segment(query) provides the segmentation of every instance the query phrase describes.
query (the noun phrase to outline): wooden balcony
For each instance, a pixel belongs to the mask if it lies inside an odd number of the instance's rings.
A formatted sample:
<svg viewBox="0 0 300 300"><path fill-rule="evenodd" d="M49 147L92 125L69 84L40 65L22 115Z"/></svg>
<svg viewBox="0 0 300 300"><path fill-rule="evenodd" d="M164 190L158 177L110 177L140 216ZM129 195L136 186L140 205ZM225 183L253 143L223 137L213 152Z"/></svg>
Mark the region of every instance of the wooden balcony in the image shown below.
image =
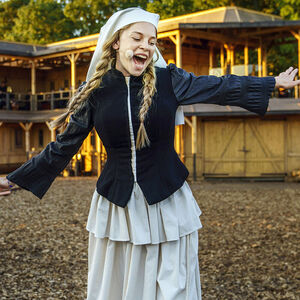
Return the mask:
<svg viewBox="0 0 300 300"><path fill-rule="evenodd" d="M32 111L51 110L62 109L66 108L67 102L72 96L72 90L66 90L62 91L58 91L46 92L36 94L24 93L4 93L0 94L0 110L13 111Z"/></svg>

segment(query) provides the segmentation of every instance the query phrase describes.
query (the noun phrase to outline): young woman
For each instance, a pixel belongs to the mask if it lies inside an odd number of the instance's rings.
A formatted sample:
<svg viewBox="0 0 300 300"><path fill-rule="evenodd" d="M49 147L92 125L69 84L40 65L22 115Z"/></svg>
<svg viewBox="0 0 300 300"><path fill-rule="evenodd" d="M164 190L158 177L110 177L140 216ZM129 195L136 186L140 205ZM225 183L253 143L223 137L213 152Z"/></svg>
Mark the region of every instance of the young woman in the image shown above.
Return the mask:
<svg viewBox="0 0 300 300"><path fill-rule="evenodd" d="M221 77L192 75L170 63L167 67L156 47L158 16L138 8L131 8L115 13L101 30L99 40L87 76L87 81L69 103L67 112L53 122L55 127L66 126L65 130L38 155L0 181L0 187L7 189L15 183L42 198L57 175L63 170L94 126L106 149L108 158L97 184L92 200L87 225L89 233L89 263L87 299L108 300L192 300L201 299L200 275L198 263L198 231L201 227L200 216L201 212L186 181L188 171L179 159L174 149L174 127L182 115L179 106L197 103L210 103L239 106L263 116L267 109L269 96L275 87L291 88L300 82L293 80L297 70L291 68L276 77L253 77L228 75Z"/></svg>

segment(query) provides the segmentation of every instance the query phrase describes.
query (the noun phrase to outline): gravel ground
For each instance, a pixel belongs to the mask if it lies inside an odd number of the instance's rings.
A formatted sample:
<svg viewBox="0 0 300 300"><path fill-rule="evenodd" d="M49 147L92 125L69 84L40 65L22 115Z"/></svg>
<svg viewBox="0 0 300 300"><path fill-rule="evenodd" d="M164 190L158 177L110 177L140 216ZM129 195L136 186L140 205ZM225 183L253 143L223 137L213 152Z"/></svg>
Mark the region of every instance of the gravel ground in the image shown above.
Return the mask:
<svg viewBox="0 0 300 300"><path fill-rule="evenodd" d="M201 217L203 227L199 232L199 258L203 299L229 299L300 299L300 183L289 183L202 182L190 185L203 213ZM0 299L84 299L86 294L88 233L85 229L90 201L96 182L95 178L64 179L58 178L44 198L40 200L27 191L21 190L14 191L11 195L0 197Z"/></svg>

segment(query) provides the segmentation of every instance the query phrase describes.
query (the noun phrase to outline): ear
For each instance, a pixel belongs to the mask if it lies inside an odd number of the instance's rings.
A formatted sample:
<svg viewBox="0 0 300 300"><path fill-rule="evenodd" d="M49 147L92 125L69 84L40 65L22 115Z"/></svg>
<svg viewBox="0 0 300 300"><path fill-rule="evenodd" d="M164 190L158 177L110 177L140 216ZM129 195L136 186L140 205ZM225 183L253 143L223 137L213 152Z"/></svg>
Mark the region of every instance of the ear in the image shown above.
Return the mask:
<svg viewBox="0 0 300 300"><path fill-rule="evenodd" d="M115 42L113 45L113 49L118 50L119 48L119 41Z"/></svg>

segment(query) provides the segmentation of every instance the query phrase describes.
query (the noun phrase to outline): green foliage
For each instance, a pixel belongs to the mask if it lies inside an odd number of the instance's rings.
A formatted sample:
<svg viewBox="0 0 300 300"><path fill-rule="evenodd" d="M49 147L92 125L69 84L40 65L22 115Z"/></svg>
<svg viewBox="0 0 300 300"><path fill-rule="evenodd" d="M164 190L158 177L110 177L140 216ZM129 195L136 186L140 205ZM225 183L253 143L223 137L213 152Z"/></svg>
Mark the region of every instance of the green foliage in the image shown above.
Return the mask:
<svg viewBox="0 0 300 300"><path fill-rule="evenodd" d="M101 27L114 12L118 10L127 8L129 7L138 6L145 9L147 4L146 0L141 1L127 0L118 1L110 0L69 0L65 7L64 12L65 16L72 20L76 34L80 36L87 35L99 32Z"/></svg>
<svg viewBox="0 0 300 300"><path fill-rule="evenodd" d="M194 0L155 0L148 3L147 8L150 12L152 12L160 14L160 18L163 19L180 15L188 13L195 11L194 4Z"/></svg>
<svg viewBox="0 0 300 300"><path fill-rule="evenodd" d="M17 12L17 18L14 19L15 24L12 29L11 32L6 35L10 40L32 43L36 43L43 44L65 39L73 36L73 29L72 22L64 16L63 12L62 3L60 3L55 0L30 0L28 5L20 7Z"/></svg>
<svg viewBox="0 0 300 300"><path fill-rule="evenodd" d="M7 39L7 33L11 32L12 29L15 24L15 21L14 21L17 16L17 12L20 7L25 6L29 3L29 0L11 0L9 1L1 2L0 5L0 39Z"/></svg>
<svg viewBox="0 0 300 300"><path fill-rule="evenodd" d="M285 71L287 68L291 66L296 67L298 64L297 43L296 43L291 44L275 45L268 50L268 71L275 75L277 75L281 72Z"/></svg>

